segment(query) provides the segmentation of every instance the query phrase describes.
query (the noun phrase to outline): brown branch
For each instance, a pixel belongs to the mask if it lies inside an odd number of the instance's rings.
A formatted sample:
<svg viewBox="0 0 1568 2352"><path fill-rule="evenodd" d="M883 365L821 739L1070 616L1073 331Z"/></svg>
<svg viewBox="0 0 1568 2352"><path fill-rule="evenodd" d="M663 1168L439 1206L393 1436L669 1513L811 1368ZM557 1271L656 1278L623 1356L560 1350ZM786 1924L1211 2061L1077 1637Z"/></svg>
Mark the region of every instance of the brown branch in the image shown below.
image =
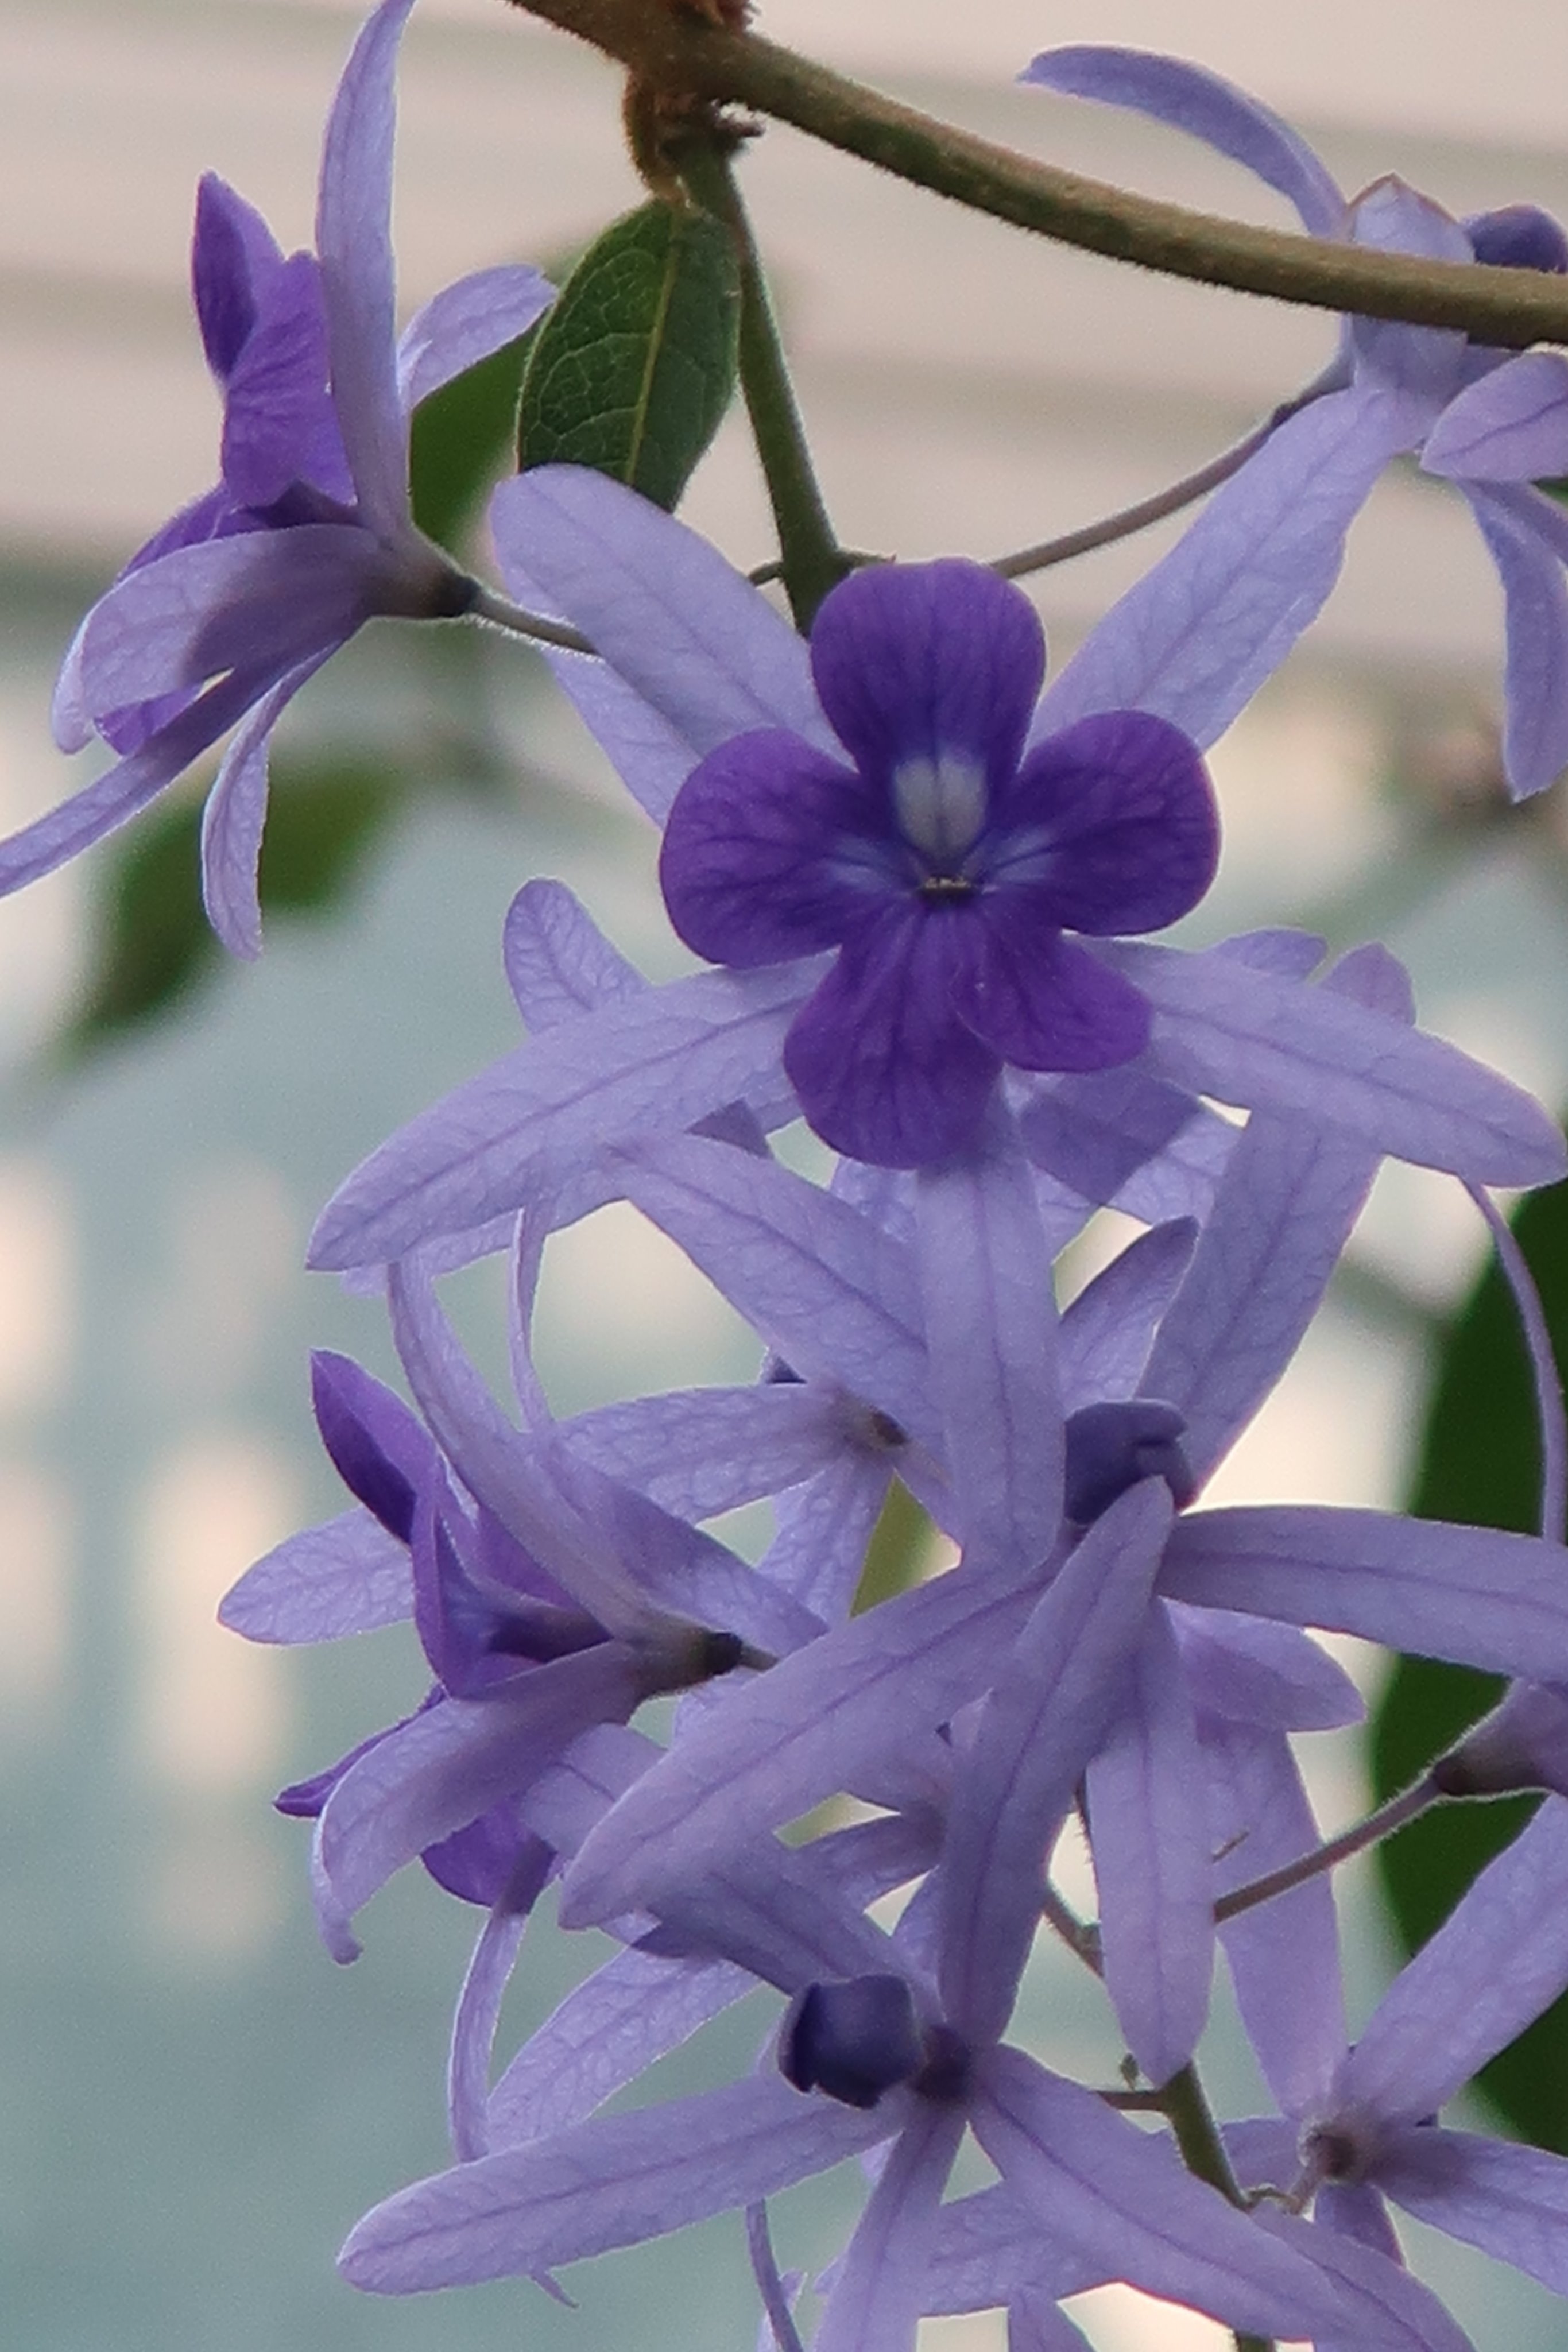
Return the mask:
<svg viewBox="0 0 1568 2352"><path fill-rule="evenodd" d="M1533 342L1568 343L1568 278L1551 273L1427 260L1243 225L1143 197L1040 163L937 121L758 36L650 0L511 0L511 4L594 45L629 67L641 80L720 103L737 102L974 209L1066 243L1158 271L1301 304L1467 331L1487 344L1521 349Z"/></svg>

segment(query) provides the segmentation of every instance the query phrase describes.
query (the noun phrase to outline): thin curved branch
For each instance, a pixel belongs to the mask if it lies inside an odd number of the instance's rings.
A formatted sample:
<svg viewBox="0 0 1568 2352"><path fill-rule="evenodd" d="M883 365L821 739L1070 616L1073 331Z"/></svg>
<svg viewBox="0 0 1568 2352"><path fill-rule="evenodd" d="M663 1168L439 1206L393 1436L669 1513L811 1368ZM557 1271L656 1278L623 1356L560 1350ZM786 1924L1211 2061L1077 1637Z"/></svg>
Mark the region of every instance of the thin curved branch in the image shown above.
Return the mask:
<svg viewBox="0 0 1568 2352"><path fill-rule="evenodd" d="M1145 198L1043 163L932 118L754 34L736 32L640 0L511 0L511 4L594 45L651 84L693 98L741 104L964 205L1057 240L1162 272L1304 305L1467 331L1490 345L1520 349L1537 342L1568 343L1568 278L1552 273L1434 261L1251 226Z"/></svg>

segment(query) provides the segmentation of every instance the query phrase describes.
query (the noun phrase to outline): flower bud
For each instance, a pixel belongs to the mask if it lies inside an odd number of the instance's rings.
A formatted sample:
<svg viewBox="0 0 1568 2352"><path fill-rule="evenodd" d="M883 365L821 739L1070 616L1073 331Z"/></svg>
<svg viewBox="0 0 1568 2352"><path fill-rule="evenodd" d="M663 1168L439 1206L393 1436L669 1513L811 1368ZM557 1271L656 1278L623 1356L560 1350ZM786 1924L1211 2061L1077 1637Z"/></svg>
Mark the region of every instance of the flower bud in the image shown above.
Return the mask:
<svg viewBox="0 0 1568 2352"><path fill-rule="evenodd" d="M886 2092L920 2074L926 2058L925 2041L909 1986L903 1978L892 1975L868 1975L846 1981L810 1984L794 2000L781 2028L779 2048L779 2070L799 2091L820 2089L834 2099L865 2111L874 2107Z"/></svg>
<svg viewBox="0 0 1568 2352"><path fill-rule="evenodd" d="M1070 1415L1066 1427L1065 1513L1068 1519L1083 1528L1094 1522L1131 1486L1150 1476L1164 1476L1179 1508L1191 1499L1196 1485L1181 1442L1186 1425L1176 1407L1150 1398L1093 1403Z"/></svg>
<svg viewBox="0 0 1568 2352"><path fill-rule="evenodd" d="M1515 1682L1498 1706L1432 1767L1430 1779L1445 1797L1490 1797L1527 1790L1545 1790L1568 1796L1568 1693L1548 1685Z"/></svg>

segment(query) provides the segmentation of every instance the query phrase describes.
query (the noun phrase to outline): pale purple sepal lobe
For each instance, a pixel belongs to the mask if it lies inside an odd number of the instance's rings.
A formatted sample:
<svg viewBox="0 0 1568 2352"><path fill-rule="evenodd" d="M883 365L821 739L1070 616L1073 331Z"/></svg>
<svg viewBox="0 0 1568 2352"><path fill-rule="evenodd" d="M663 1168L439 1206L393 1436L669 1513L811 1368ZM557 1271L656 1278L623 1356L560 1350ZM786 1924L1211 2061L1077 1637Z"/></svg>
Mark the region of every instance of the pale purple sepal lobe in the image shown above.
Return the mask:
<svg viewBox="0 0 1568 2352"><path fill-rule="evenodd" d="M1193 135L1259 176L1292 204L1308 232L1326 237L1343 234L1346 206L1342 194L1316 155L1283 120L1230 83L1184 60L1129 48L1082 45L1042 52L1019 77L1023 82L1134 110Z"/></svg>
<svg viewBox="0 0 1568 2352"><path fill-rule="evenodd" d="M1461 1904L1395 1981L1341 2069L1336 2095L1393 2122L1413 2124L1435 2112L1568 1985L1568 1803L1550 1797L1530 1826L1480 1875Z"/></svg>
<svg viewBox="0 0 1568 2352"><path fill-rule="evenodd" d="M977 2042L996 2037L1006 2025L1039 1916L1044 1863L1082 1773L1113 1717L1139 1635L1171 1514L1170 1496L1160 1481L1150 1481L1122 1497L1082 1540L1039 1602L993 1684L972 1749L957 1777L941 1869L942 1990L947 2014L960 2032Z"/></svg>

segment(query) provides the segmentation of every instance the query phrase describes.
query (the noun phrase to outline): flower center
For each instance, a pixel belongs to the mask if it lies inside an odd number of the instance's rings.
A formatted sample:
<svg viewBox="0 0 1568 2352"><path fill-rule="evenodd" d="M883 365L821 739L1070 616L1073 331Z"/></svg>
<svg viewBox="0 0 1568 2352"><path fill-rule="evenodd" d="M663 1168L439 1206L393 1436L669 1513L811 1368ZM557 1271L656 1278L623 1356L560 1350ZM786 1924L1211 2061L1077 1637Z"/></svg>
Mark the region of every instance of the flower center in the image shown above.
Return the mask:
<svg viewBox="0 0 1568 2352"><path fill-rule="evenodd" d="M944 751L934 760L916 757L904 761L893 773L893 793L899 830L929 865L929 877L920 887L925 897L967 895L973 885L959 872L965 856L980 833L988 811L985 774L973 760L961 753Z"/></svg>

